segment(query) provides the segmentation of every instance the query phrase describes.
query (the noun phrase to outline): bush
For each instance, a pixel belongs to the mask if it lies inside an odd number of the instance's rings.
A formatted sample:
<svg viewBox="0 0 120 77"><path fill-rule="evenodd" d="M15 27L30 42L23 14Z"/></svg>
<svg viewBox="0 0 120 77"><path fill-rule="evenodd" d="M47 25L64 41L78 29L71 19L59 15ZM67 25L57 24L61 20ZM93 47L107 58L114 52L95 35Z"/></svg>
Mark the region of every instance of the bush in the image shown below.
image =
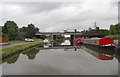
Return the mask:
<svg viewBox="0 0 120 77"><path fill-rule="evenodd" d="M6 37L8 36L4 33L2 33L2 37Z"/></svg>

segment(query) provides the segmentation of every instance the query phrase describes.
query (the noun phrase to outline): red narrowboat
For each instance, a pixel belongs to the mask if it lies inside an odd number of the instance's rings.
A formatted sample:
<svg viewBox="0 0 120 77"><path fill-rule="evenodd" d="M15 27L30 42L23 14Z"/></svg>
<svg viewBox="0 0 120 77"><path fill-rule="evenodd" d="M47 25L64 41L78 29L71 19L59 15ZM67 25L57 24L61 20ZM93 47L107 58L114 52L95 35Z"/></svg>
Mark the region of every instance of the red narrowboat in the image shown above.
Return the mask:
<svg viewBox="0 0 120 77"><path fill-rule="evenodd" d="M108 46L115 46L113 40L114 39L106 38L100 38L96 39L85 39L84 38L83 43L88 44L101 46L105 47Z"/></svg>
<svg viewBox="0 0 120 77"><path fill-rule="evenodd" d="M76 42L78 44L83 44L82 40L80 39L75 39L74 42Z"/></svg>

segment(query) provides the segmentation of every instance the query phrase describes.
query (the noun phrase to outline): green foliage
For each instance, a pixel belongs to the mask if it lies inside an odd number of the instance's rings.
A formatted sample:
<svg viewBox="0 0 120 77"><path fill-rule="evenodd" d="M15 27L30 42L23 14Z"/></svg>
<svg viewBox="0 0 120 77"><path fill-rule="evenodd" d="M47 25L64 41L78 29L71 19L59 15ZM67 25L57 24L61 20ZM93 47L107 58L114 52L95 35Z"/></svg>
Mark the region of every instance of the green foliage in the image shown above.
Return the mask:
<svg viewBox="0 0 120 77"><path fill-rule="evenodd" d="M120 22L119 24L113 25L111 25L109 30L109 34L119 34L120 32Z"/></svg>
<svg viewBox="0 0 120 77"><path fill-rule="evenodd" d="M60 40L61 39L63 39L64 41L65 37L61 35L56 35L56 38Z"/></svg>
<svg viewBox="0 0 120 77"><path fill-rule="evenodd" d="M35 36L36 31L35 30L35 26L33 24L29 24L26 31L26 37L31 38Z"/></svg>
<svg viewBox="0 0 120 77"><path fill-rule="evenodd" d="M18 32L18 28L17 24L13 21L6 21L6 24L5 22L4 27L2 27L3 34L4 33L9 33L9 31L10 29L16 32Z"/></svg>
<svg viewBox="0 0 120 77"><path fill-rule="evenodd" d="M10 29L8 31L8 36L9 40L15 40L17 35L17 34L14 30Z"/></svg>
<svg viewBox="0 0 120 77"><path fill-rule="evenodd" d="M116 24L115 27L116 32L114 33L119 34L120 32L120 23L118 24Z"/></svg>
<svg viewBox="0 0 120 77"><path fill-rule="evenodd" d="M115 26L114 25L110 25L109 34L114 34Z"/></svg>
<svg viewBox="0 0 120 77"><path fill-rule="evenodd" d="M86 31L87 30L83 30L82 32L81 30L81 33L85 33Z"/></svg>
<svg viewBox="0 0 120 77"><path fill-rule="evenodd" d="M2 32L2 37L7 37L7 34L3 33Z"/></svg>
<svg viewBox="0 0 120 77"><path fill-rule="evenodd" d="M94 28L96 29L89 28L88 31L86 31L87 32L92 32L90 31L98 32L108 35L109 34L109 30L105 29L101 29L98 27ZM85 33L85 31L86 30L82 31L81 32L81 33Z"/></svg>
<svg viewBox="0 0 120 77"><path fill-rule="evenodd" d="M92 31L92 30L91 26L88 30L88 31Z"/></svg>
<svg viewBox="0 0 120 77"><path fill-rule="evenodd" d="M24 27L24 26L18 30L21 32L25 32L27 29L27 27Z"/></svg>
<svg viewBox="0 0 120 77"><path fill-rule="evenodd" d="M5 34L8 35L9 40L15 40L18 34L18 28L17 24L13 21L6 21L6 22L2 28L3 36L4 38Z"/></svg>
<svg viewBox="0 0 120 77"><path fill-rule="evenodd" d="M39 31L39 29L38 28L33 25L35 24L28 24L28 26L27 27L23 27L19 29L21 33L22 32L25 33L25 37L30 38L35 37L35 33Z"/></svg>
<svg viewBox="0 0 120 77"><path fill-rule="evenodd" d="M32 24L29 24L28 27L26 27L18 28L17 24L13 21L6 21L4 25L5 26L0 27L0 31L2 31L2 33L0 33L2 36L3 37L4 37L8 36L9 40L24 40L26 36L27 37L30 38L35 37L35 33L39 31L39 29Z"/></svg>
<svg viewBox="0 0 120 77"><path fill-rule="evenodd" d="M16 40L20 40L23 41L25 40L25 36L24 38L23 36L19 34L18 36L17 34Z"/></svg>
<svg viewBox="0 0 120 77"><path fill-rule="evenodd" d="M115 39L120 38L120 35L109 35L102 38L110 38Z"/></svg>
<svg viewBox="0 0 120 77"><path fill-rule="evenodd" d="M107 35L109 34L109 30L105 29L100 29L99 32Z"/></svg>
<svg viewBox="0 0 120 77"><path fill-rule="evenodd" d="M98 31L100 30L99 27L96 27L95 30Z"/></svg>

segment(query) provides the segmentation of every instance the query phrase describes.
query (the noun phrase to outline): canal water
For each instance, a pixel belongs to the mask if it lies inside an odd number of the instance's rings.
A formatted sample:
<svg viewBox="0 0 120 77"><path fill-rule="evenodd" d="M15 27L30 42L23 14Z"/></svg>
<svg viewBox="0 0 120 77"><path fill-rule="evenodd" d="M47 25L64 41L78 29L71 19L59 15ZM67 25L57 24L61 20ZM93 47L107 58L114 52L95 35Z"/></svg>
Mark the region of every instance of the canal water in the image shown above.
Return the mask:
<svg viewBox="0 0 120 77"><path fill-rule="evenodd" d="M116 51L112 48L102 48L94 46L86 45L78 45L74 44L73 47L68 40L66 40L63 42L58 44L54 43L50 44L45 44L44 47L38 47L25 51L22 52L12 56L3 60L2 65L2 71L3 75L118 75L118 63L120 59L118 58L119 52Z"/></svg>

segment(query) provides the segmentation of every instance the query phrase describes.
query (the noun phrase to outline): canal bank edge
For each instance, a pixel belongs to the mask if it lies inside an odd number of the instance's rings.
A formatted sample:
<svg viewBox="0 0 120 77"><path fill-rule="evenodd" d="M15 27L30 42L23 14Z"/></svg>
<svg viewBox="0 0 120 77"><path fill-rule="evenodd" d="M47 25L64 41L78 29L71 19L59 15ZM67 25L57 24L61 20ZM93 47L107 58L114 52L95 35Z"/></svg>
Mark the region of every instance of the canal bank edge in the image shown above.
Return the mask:
<svg viewBox="0 0 120 77"><path fill-rule="evenodd" d="M3 49L0 50L0 56L2 56L1 59L3 59L15 54L19 52L21 52L25 50L27 50L34 47L40 45L38 46L43 46L43 42L36 42L32 43L29 43L21 45L16 46Z"/></svg>

